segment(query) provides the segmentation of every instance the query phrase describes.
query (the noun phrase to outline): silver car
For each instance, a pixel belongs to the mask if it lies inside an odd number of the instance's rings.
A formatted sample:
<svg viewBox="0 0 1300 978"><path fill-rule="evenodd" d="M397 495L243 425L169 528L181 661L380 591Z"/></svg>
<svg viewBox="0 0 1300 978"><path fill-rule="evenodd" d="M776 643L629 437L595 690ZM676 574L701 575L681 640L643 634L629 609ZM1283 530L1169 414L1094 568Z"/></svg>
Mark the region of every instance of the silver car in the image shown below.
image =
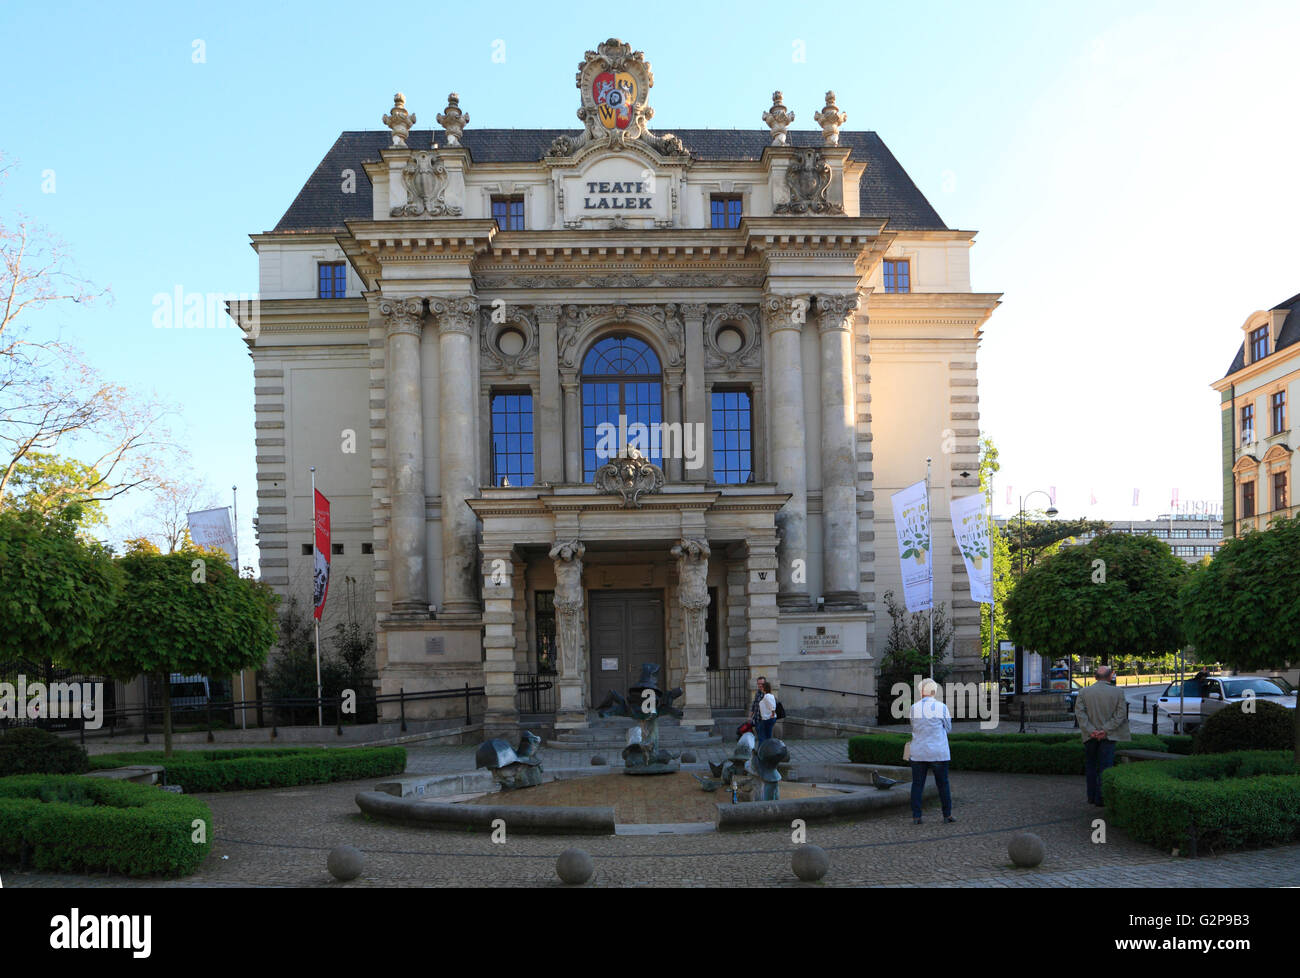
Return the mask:
<svg viewBox="0 0 1300 978"><path fill-rule="evenodd" d="M1250 697L1263 701L1273 702L1290 709L1296 708L1296 695L1273 678L1258 676L1244 676L1224 677L1217 676L1199 680L1189 678L1182 684L1174 682L1161 693L1156 708L1173 722L1175 733L1190 731L1211 714L1233 703L1239 703Z"/></svg>

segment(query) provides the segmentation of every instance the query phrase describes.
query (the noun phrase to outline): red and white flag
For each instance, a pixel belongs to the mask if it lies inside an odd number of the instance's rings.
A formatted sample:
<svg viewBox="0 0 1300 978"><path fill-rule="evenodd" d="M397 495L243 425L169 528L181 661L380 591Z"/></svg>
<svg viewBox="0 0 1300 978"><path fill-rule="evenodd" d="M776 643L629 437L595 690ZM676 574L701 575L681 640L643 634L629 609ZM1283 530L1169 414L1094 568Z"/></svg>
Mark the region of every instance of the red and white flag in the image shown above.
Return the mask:
<svg viewBox="0 0 1300 978"><path fill-rule="evenodd" d="M1013 488L1009 485L1006 489L1006 502L1009 506L1012 502Z"/></svg>
<svg viewBox="0 0 1300 978"><path fill-rule="evenodd" d="M1176 509L1179 504L1179 489L1173 487L1171 499L1171 507Z"/></svg>
<svg viewBox="0 0 1300 978"><path fill-rule="evenodd" d="M314 519L315 533L313 585L314 617L319 621L322 617L327 594L330 566L331 537L330 508L328 499L318 490L315 492L314 509Z"/></svg>
<svg viewBox="0 0 1300 978"><path fill-rule="evenodd" d="M1094 506L1097 505L1097 498L1094 490L1090 490L1090 505Z"/></svg>
<svg viewBox="0 0 1300 978"><path fill-rule="evenodd" d="M1139 489L1135 487L1133 491L1132 506L1137 507L1139 504Z"/></svg>

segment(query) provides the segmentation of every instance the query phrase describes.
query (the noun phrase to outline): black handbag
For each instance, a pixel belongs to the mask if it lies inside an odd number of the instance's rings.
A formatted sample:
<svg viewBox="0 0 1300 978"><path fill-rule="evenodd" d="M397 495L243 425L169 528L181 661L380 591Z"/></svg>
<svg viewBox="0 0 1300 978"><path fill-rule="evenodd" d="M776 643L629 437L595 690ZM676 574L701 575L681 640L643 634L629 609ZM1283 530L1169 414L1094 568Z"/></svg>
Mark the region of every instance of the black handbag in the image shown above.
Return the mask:
<svg viewBox="0 0 1300 978"><path fill-rule="evenodd" d="M776 703L775 713L774 715L775 719L780 720L785 718L786 714L782 703L778 700Z"/></svg>

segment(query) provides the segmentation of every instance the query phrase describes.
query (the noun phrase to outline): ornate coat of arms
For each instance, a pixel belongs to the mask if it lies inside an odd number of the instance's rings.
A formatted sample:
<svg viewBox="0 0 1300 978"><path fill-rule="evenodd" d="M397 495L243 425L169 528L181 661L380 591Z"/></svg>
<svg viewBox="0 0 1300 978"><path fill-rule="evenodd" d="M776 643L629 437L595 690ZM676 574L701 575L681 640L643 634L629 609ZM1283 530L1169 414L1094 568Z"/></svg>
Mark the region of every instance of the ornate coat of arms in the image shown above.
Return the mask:
<svg viewBox="0 0 1300 978"><path fill-rule="evenodd" d="M824 159L820 150L814 147L797 149L791 166L787 169L785 178L789 199L775 207L775 213L804 214L844 214L843 205L827 200L827 193L831 180L831 169Z"/></svg>
<svg viewBox="0 0 1300 978"><path fill-rule="evenodd" d="M641 495L657 492L662 489L665 479L662 469L648 460L636 448L628 448L627 453L611 459L596 472L594 486L607 494L619 493L623 498L625 508L639 508Z"/></svg>

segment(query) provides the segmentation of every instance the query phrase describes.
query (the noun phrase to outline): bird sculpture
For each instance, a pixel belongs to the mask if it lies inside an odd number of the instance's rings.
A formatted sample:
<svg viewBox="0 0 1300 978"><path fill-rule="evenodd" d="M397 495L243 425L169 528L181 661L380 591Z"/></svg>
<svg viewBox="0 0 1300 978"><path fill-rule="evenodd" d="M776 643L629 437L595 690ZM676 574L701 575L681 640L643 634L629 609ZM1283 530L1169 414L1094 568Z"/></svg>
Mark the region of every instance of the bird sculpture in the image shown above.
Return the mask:
<svg viewBox="0 0 1300 978"><path fill-rule="evenodd" d="M879 790L888 790L900 782L896 780L883 776L877 771L873 769L871 779L874 786Z"/></svg>

